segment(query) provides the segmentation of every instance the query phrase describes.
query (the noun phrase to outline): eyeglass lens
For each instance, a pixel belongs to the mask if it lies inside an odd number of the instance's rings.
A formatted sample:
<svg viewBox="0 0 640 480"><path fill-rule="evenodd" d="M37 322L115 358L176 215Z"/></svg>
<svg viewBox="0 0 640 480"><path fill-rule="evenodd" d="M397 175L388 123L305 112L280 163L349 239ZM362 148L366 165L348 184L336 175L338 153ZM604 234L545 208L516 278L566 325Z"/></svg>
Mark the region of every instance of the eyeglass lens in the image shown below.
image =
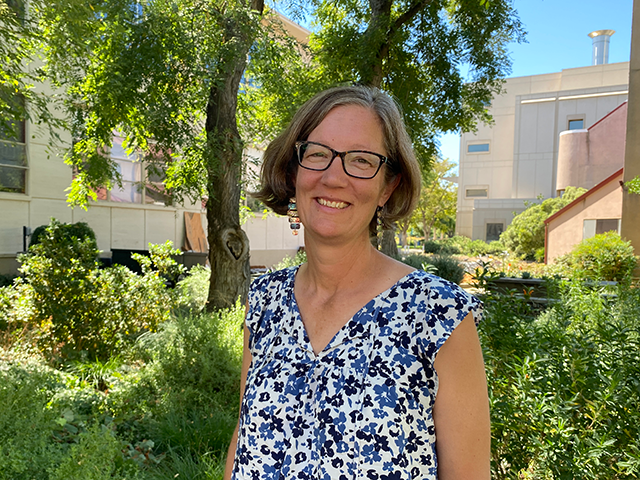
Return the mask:
<svg viewBox="0 0 640 480"><path fill-rule="evenodd" d="M341 155L337 152L343 159L343 166L346 173L352 176L360 178L371 178L375 176L383 160L375 154L362 151L351 151ZM334 158L334 152L330 149L321 145L310 143L302 143L299 147L298 151L300 164L305 168L313 170L325 170Z"/></svg>

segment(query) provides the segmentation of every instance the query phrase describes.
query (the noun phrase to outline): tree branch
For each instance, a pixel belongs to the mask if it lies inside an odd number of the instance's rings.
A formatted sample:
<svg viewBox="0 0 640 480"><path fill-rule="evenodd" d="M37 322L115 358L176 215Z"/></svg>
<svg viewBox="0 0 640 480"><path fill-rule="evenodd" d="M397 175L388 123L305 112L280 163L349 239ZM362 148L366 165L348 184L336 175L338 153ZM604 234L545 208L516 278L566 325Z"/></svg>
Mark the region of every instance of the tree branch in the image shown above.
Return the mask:
<svg viewBox="0 0 640 480"><path fill-rule="evenodd" d="M395 33L398 30L406 23L413 19L421 10L429 4L433 0L420 0L415 3L404 13L399 17L396 20L391 26L388 33L388 38L391 38Z"/></svg>

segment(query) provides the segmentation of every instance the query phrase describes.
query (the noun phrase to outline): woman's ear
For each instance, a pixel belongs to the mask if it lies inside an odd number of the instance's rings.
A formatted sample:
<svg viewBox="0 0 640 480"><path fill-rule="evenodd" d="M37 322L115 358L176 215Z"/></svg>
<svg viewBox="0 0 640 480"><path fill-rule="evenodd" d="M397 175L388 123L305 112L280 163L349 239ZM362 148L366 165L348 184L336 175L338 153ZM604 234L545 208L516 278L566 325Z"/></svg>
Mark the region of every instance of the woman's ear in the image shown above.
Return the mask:
<svg viewBox="0 0 640 480"><path fill-rule="evenodd" d="M380 207L384 206L392 194L399 184L401 180L401 174L397 174L391 181L387 182L383 188L381 196L378 203Z"/></svg>

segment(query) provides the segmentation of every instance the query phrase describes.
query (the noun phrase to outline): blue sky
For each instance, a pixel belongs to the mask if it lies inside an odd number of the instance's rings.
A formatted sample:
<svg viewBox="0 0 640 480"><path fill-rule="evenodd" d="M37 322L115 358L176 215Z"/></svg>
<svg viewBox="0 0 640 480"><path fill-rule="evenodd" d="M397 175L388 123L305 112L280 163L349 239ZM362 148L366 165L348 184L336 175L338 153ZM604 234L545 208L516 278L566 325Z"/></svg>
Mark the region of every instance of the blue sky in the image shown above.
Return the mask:
<svg viewBox="0 0 640 480"><path fill-rule="evenodd" d="M523 76L556 72L566 69L591 65L592 58L592 40L587 36L591 31L608 29L617 31L610 39L609 63L629 61L630 55L632 12L633 0L515 0L515 6L527 32L527 43L511 45L512 72L508 77ZM441 137L441 152L443 156L457 163L459 158L459 135L450 134Z"/></svg>

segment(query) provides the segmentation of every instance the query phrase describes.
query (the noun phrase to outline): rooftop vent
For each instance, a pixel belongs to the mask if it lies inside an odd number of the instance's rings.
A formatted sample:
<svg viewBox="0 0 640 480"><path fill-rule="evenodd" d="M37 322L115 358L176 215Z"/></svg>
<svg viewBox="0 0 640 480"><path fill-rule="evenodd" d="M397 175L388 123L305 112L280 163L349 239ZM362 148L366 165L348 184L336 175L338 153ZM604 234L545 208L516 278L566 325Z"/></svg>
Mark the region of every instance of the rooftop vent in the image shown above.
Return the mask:
<svg viewBox="0 0 640 480"><path fill-rule="evenodd" d="M590 33L588 36L592 38L593 46L593 60L592 65L600 65L608 63L610 38L615 32L615 30L599 30Z"/></svg>

